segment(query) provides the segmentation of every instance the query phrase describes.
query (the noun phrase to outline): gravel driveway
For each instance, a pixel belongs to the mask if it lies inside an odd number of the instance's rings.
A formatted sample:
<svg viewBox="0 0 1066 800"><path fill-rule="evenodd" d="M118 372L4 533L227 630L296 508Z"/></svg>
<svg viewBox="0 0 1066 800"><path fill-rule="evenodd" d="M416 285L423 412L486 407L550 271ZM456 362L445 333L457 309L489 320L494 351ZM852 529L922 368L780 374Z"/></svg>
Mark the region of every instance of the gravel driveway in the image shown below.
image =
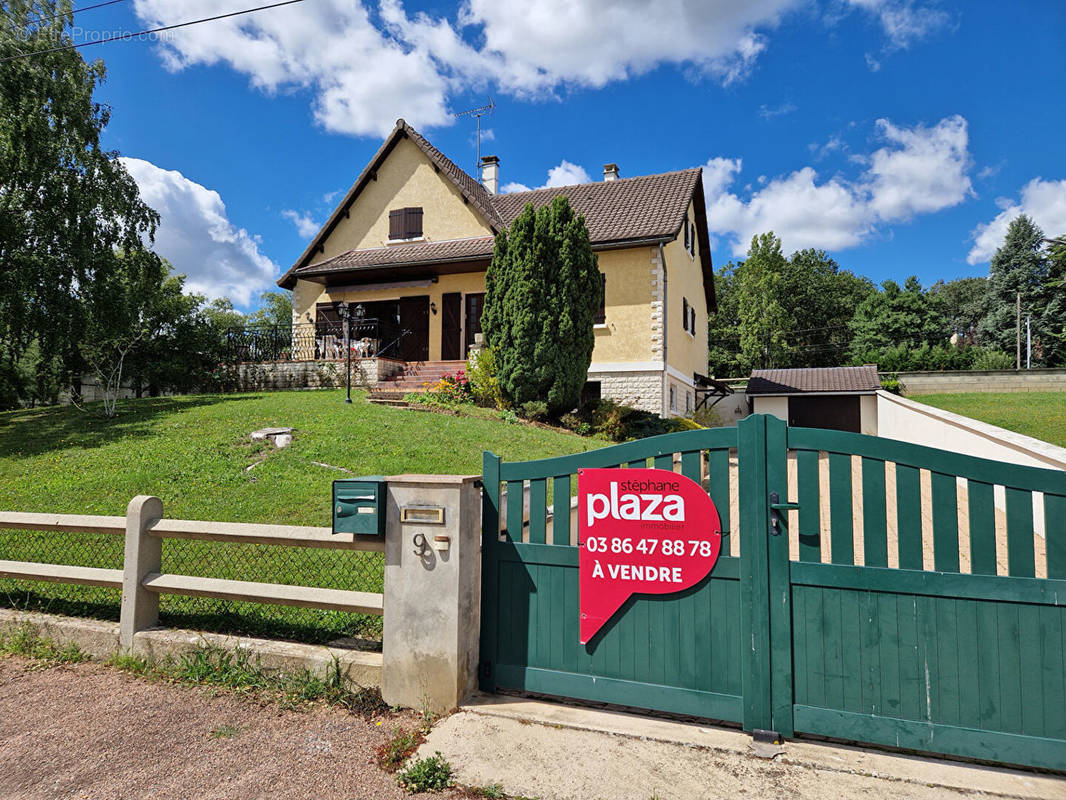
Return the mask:
<svg viewBox="0 0 1066 800"><path fill-rule="evenodd" d="M332 798L409 798L390 776L376 767L374 750L398 723L415 724L413 715L384 721L381 726L338 709L318 707L308 711L283 711L273 704L259 704L224 693L214 695L200 688L149 682L94 663L34 670L30 662L17 658L0 658L0 798L36 799L191 798L315 798L321 800Z"/></svg>

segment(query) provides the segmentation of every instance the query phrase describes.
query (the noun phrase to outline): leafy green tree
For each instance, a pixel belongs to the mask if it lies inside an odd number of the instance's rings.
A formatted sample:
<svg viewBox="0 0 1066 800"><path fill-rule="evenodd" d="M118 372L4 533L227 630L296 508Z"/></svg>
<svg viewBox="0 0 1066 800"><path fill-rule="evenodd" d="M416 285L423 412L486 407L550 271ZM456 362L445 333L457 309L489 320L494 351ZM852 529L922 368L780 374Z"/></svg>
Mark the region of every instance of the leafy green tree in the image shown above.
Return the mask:
<svg viewBox="0 0 1066 800"><path fill-rule="evenodd" d="M1020 294L1023 324L1026 315L1038 311L1045 294L1047 267L1042 251L1044 234L1031 218L1024 214L1017 217L1009 224L1004 243L993 256L990 263L989 288L989 311L978 326L981 342L1009 353L1016 353L1017 339L1017 302ZM1033 334L1038 343L1047 330L1039 313L1034 315Z"/></svg>
<svg viewBox="0 0 1066 800"><path fill-rule="evenodd" d="M489 344L495 352L500 384L507 401L518 407L528 403L544 403L552 416L568 411L578 405L595 343L593 319L602 299L602 282L583 215L575 215L566 197L562 194L538 210L529 203L508 230L497 234L493 257L486 275L486 299L482 323Z"/></svg>
<svg viewBox="0 0 1066 800"><path fill-rule="evenodd" d="M930 291L939 296L949 330L958 336L960 340L971 343L977 340L978 327L987 312L989 287L987 279L980 277L968 277L947 282L939 281L932 286Z"/></svg>
<svg viewBox="0 0 1066 800"><path fill-rule="evenodd" d="M961 350L948 344L949 335L942 299L937 293L924 290L916 277L911 275L901 287L892 280L884 281L880 291L872 293L857 307L850 324L853 336L849 352L852 363L875 363L887 370L920 369L950 369L967 367L966 356Z"/></svg>
<svg viewBox="0 0 1066 800"><path fill-rule="evenodd" d="M266 291L261 294L259 299L260 305L258 309L246 317L247 324L254 325L287 327L291 326L293 317L292 294L288 291Z"/></svg>
<svg viewBox="0 0 1066 800"><path fill-rule="evenodd" d="M846 355L851 338L848 322L859 304L876 289L871 280L841 269L836 261L820 250L808 249L793 253L784 272L780 300L794 324L794 330L790 333L791 351L786 367L810 367L839 365Z"/></svg>
<svg viewBox="0 0 1066 800"><path fill-rule="evenodd" d="M7 0L1 2L0 49L0 264L3 268L0 302L0 380L10 380L27 366L26 356L35 347L39 355L32 365L35 387L7 387L0 395L16 395L21 402L41 398L57 378L80 374L85 365L84 345L104 345L91 340L107 325L92 316L108 305L101 292L131 268L144 269L146 279L158 272L158 262L147 248L159 219L140 199L136 184L114 154L101 148L100 136L109 119L109 109L93 100L93 92L106 73L102 62L86 63L77 50L54 50L57 45L70 44L71 6L69 0ZM25 53L38 53L32 57L5 59Z"/></svg>
<svg viewBox="0 0 1066 800"><path fill-rule="evenodd" d="M708 369L710 375L720 377L742 376L748 372L740 356L740 346L738 296L736 290L736 274L739 266L731 261L716 272L714 276L715 285L716 309L709 315L708 326L709 361Z"/></svg>
<svg viewBox="0 0 1066 800"><path fill-rule="evenodd" d="M787 262L781 251L781 240L771 232L753 236L747 259L737 270L736 283L740 354L743 362L753 368L766 368L785 365L791 350L790 332L795 326L795 321L782 302Z"/></svg>
<svg viewBox="0 0 1066 800"><path fill-rule="evenodd" d="M1041 307L1043 342L1041 355L1044 363L1049 366L1060 367L1066 365L1066 234L1051 241L1046 254L1046 262L1047 268Z"/></svg>

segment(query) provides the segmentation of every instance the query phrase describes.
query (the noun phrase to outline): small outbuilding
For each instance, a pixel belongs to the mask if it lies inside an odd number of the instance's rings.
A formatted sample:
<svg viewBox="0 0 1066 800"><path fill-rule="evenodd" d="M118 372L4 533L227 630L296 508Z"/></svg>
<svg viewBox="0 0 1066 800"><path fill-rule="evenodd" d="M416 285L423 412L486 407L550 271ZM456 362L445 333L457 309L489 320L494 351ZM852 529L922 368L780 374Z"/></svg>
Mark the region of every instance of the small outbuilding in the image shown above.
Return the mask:
<svg viewBox="0 0 1066 800"><path fill-rule="evenodd" d="M830 429L877 435L877 391L881 389L876 364L856 367L809 368L754 370L750 376L746 392L754 413L772 414L793 426Z"/></svg>

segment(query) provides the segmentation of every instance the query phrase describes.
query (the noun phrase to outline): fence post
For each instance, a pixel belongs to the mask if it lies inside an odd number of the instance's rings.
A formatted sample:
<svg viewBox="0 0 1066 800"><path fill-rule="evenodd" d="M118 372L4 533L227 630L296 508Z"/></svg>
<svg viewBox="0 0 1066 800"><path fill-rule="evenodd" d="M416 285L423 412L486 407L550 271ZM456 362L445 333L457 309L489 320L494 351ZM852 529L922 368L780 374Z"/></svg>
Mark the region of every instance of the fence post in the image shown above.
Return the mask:
<svg viewBox="0 0 1066 800"><path fill-rule="evenodd" d="M481 594L481 500L479 494L480 476L428 475L401 475L387 477L387 504L384 596L382 694L387 703L434 712L450 711L477 687Z"/></svg>
<svg viewBox="0 0 1066 800"><path fill-rule="evenodd" d="M158 622L159 606L159 595L143 588L143 580L148 574L160 572L162 540L147 533L150 526L162 518L163 510L161 499L153 496L139 495L131 500L127 508L121 605L119 645L122 652L131 652L136 632L155 626Z"/></svg>

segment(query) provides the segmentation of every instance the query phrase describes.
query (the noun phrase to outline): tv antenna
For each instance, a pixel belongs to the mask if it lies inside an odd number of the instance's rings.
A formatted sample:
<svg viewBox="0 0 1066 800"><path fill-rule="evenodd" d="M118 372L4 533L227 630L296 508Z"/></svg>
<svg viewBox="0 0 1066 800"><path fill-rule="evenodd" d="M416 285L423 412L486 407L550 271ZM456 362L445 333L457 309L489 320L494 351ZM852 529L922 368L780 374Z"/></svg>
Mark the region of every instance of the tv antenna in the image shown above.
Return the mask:
<svg viewBox="0 0 1066 800"><path fill-rule="evenodd" d="M481 141L481 118L484 116L492 115L495 109L494 101L490 98L488 104L480 107L456 113L454 115L456 119L467 117L474 117L477 121L476 164L475 169L475 174L477 174L481 163L480 149Z"/></svg>

